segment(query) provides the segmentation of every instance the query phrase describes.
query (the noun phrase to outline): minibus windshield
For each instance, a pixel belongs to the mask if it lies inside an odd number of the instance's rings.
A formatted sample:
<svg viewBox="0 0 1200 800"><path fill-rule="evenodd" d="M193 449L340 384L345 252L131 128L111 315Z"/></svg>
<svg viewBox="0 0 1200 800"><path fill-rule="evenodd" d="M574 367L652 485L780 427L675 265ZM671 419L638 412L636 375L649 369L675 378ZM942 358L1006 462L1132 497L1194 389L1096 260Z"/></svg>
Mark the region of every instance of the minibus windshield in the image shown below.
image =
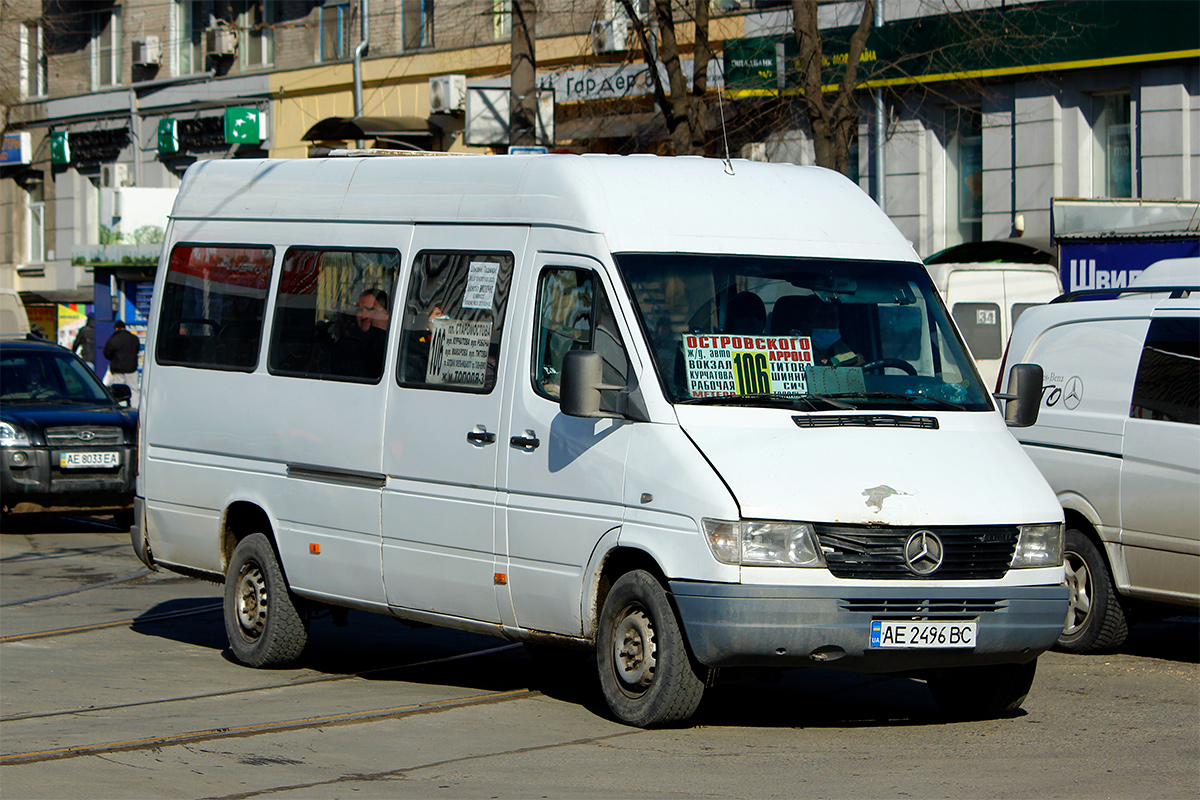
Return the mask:
<svg viewBox="0 0 1200 800"><path fill-rule="evenodd" d="M865 409L992 410L992 405L970 358L921 264L914 263L655 253L615 255L615 261L631 291L664 388L673 403L784 407L802 410Z"/></svg>

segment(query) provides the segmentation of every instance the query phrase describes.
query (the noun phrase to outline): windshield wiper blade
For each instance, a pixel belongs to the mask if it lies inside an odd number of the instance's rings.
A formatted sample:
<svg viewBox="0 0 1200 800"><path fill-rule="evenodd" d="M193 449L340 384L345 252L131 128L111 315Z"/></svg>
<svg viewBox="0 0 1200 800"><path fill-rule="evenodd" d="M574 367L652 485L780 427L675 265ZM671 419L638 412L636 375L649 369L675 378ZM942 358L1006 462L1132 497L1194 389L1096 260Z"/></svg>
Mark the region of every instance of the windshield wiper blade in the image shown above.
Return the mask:
<svg viewBox="0 0 1200 800"><path fill-rule="evenodd" d="M682 404L705 405L777 405L793 408L799 403L805 403L811 410L820 402L832 407L844 410L854 410L854 406L827 395L813 394L791 396L774 394L763 394L732 395L722 395L699 398L688 398L677 401Z"/></svg>
<svg viewBox="0 0 1200 800"><path fill-rule="evenodd" d="M870 392L854 392L838 393L833 397L876 399L893 399L905 401L916 406L922 401L931 401L939 404L944 407L956 410L965 410L965 406L932 395L918 394L904 394L881 391L874 391Z"/></svg>

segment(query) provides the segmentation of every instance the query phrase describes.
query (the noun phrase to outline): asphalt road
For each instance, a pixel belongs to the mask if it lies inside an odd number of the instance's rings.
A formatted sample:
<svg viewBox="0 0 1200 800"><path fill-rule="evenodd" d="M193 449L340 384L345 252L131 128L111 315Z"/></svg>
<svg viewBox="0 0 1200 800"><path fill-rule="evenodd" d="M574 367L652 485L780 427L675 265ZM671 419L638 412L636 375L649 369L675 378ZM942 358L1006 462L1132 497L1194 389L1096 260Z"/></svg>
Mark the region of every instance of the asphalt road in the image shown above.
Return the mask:
<svg viewBox="0 0 1200 800"><path fill-rule="evenodd" d="M589 665L557 679L538 670L522 648L502 640L429 628L410 628L384 617L353 612L345 628L318 618L301 668L264 672L236 665L227 654L218 585L142 568L131 552L127 536L102 519L48 517L17 524L7 521L0 535L0 797L21 798L1026 798L1195 798L1200 792L1200 623L1194 615L1141 627L1118 654L1088 657L1051 653L1042 657L1032 693L1018 717L982 722L946 724L920 682L819 670L793 671L774 681L752 681L713 689L690 729L647 731L628 728L609 719Z"/></svg>

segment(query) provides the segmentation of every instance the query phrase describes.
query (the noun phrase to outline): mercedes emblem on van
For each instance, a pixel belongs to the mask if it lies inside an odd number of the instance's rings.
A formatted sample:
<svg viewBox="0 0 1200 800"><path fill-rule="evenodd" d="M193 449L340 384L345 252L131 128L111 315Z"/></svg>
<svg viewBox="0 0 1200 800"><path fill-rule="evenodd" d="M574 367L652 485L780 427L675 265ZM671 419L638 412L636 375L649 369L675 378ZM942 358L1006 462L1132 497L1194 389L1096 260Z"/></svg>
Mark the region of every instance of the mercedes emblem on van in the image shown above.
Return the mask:
<svg viewBox="0 0 1200 800"><path fill-rule="evenodd" d="M942 565L944 556L944 547L939 537L931 531L923 529L912 534L905 543L904 554L905 563L913 574L920 576L927 576L933 574Z"/></svg>

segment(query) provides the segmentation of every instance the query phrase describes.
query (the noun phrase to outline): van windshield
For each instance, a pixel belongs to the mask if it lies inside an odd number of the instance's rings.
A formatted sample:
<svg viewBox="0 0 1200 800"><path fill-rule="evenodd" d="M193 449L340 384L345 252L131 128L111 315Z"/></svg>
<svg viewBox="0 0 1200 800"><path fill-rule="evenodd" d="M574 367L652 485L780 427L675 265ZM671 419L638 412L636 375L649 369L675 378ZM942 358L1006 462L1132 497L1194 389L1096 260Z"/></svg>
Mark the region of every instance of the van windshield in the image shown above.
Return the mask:
<svg viewBox="0 0 1200 800"><path fill-rule="evenodd" d="M993 407L970 358L922 266L914 263L676 254L619 254L614 258L630 290L652 348L660 380L673 403L782 406L805 410L827 410L832 408L989 410Z"/></svg>

